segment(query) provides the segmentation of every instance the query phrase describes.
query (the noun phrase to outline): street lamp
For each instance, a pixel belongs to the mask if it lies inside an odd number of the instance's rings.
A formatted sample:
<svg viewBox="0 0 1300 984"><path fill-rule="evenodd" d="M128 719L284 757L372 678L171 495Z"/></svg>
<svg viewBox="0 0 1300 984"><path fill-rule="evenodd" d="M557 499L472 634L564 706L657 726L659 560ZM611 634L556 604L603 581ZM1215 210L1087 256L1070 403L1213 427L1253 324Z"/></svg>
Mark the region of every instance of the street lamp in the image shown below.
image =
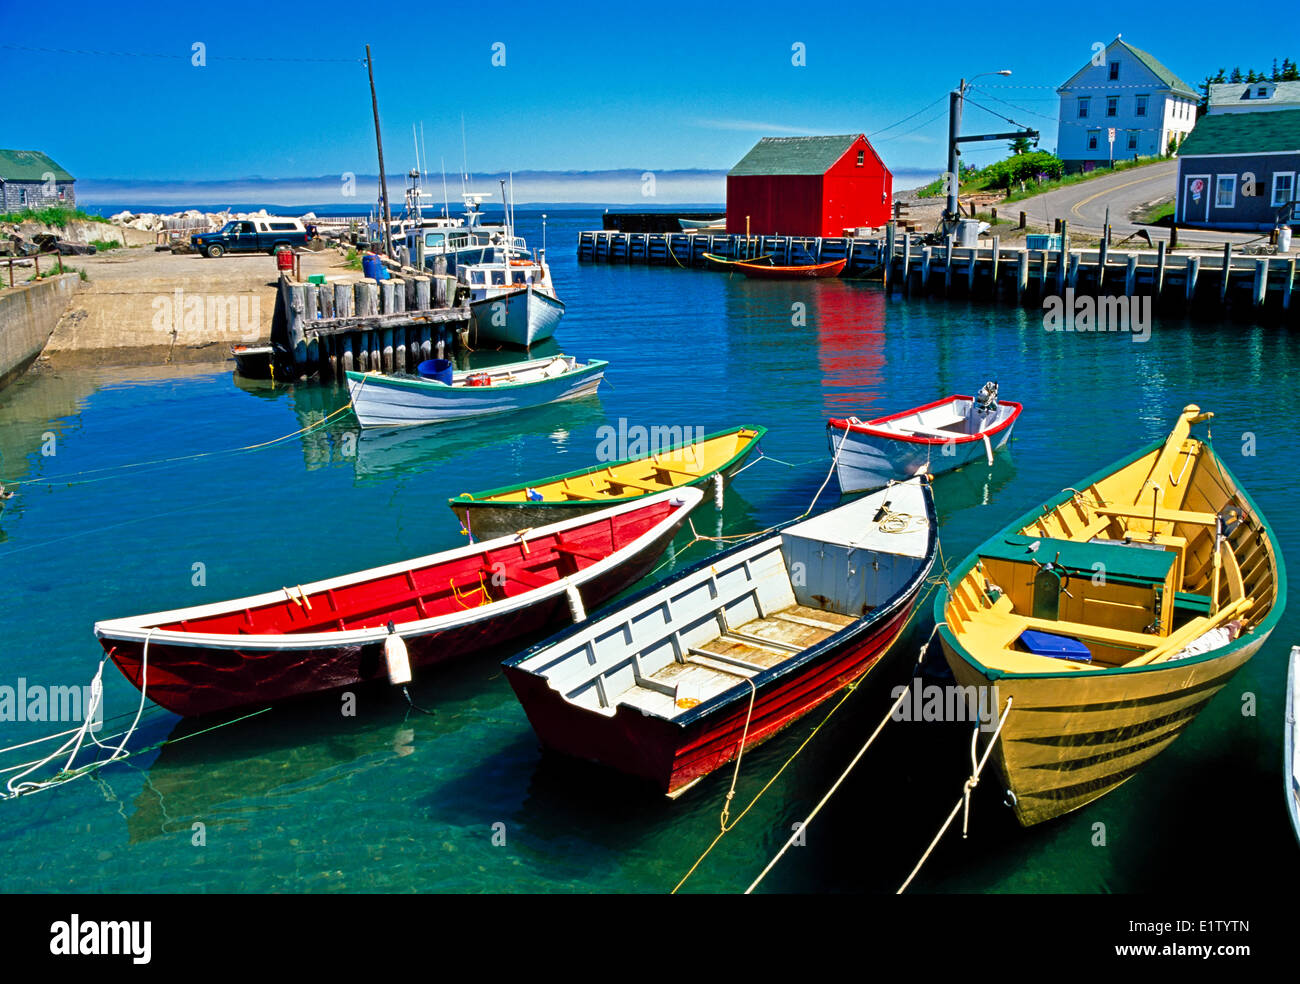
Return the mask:
<svg viewBox="0 0 1300 984"><path fill-rule="evenodd" d="M947 200L944 215L945 222L955 221L958 216L959 171L957 141L959 135L964 97L973 82L978 78L992 75L1009 76L1013 73L1009 69L980 73L968 80L964 78L960 80L958 88L950 92L948 166L947 170L949 176Z"/></svg>

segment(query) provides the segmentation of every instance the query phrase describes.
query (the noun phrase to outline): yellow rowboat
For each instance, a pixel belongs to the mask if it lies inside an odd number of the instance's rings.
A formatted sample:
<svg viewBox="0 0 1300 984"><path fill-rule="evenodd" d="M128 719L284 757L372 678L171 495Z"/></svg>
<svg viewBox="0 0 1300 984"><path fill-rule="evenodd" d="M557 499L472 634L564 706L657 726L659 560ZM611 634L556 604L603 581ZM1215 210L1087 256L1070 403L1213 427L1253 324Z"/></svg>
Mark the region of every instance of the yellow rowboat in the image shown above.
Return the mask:
<svg viewBox="0 0 1300 984"><path fill-rule="evenodd" d="M1155 443L1061 493L990 538L960 564L935 601L935 617L945 656L960 686L980 697L1007 717L1000 731L982 724L982 741L996 740L993 756L1021 825L1030 826L1081 807L1118 786L1172 742L1231 677L1265 642L1285 609L1286 580L1281 551L1267 522L1207 441L1191 437L1191 427L1214 416L1189 405L1166 441Z"/></svg>
<svg viewBox="0 0 1300 984"><path fill-rule="evenodd" d="M479 538L496 537L577 517L594 509L607 508L648 495L676 488L700 486L712 481L720 488L722 483L737 473L768 430L763 427L740 427L673 444L651 453L527 483L473 493L464 493L448 501L466 531ZM657 443L655 433L650 434L650 445ZM669 433L679 428L665 428Z"/></svg>

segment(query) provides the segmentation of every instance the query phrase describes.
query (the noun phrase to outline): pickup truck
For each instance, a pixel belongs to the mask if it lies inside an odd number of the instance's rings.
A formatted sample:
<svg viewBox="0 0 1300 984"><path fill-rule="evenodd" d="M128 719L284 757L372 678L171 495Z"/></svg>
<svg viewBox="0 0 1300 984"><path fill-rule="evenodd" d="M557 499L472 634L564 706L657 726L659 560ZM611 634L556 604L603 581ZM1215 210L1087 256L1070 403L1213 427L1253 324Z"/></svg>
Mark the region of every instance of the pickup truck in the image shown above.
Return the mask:
<svg viewBox="0 0 1300 984"><path fill-rule="evenodd" d="M219 257L225 253L254 252L274 253L280 247L304 246L310 239L308 231L299 219L276 217L260 217L253 219L228 221L218 232L197 234L191 237L191 245L198 251L208 257Z"/></svg>

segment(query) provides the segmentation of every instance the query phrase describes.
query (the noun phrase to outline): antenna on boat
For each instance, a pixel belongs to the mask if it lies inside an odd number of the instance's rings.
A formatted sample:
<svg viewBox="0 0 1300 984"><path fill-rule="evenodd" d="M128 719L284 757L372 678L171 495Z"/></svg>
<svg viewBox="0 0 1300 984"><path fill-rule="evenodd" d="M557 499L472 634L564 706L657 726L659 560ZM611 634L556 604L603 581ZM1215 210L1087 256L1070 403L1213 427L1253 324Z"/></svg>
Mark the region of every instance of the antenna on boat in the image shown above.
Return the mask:
<svg viewBox="0 0 1300 984"><path fill-rule="evenodd" d="M424 128L423 120L420 123L420 132L421 154L423 161L422 175L423 181L427 182L427 147L425 143Z"/></svg>
<svg viewBox="0 0 1300 984"><path fill-rule="evenodd" d="M462 195L469 194L468 181L467 148L464 115L462 111L461 118L463 163L462 170Z"/></svg>
<svg viewBox="0 0 1300 984"><path fill-rule="evenodd" d="M450 219L445 166L445 158L440 158L442 170L442 182L444 194L444 217Z"/></svg>

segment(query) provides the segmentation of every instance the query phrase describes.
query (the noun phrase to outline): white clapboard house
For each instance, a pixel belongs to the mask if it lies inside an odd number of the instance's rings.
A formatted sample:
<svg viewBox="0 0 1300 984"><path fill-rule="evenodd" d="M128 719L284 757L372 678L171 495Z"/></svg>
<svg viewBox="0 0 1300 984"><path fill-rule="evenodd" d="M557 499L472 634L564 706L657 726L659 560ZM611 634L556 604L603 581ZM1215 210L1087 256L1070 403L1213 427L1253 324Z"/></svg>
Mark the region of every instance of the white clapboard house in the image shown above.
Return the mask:
<svg viewBox="0 0 1300 984"><path fill-rule="evenodd" d="M1086 170L1115 161L1167 154L1195 127L1198 93L1147 52L1133 46L1118 36L1103 50L1098 49L1086 64L1057 89L1060 101L1057 153L1071 172Z"/></svg>

